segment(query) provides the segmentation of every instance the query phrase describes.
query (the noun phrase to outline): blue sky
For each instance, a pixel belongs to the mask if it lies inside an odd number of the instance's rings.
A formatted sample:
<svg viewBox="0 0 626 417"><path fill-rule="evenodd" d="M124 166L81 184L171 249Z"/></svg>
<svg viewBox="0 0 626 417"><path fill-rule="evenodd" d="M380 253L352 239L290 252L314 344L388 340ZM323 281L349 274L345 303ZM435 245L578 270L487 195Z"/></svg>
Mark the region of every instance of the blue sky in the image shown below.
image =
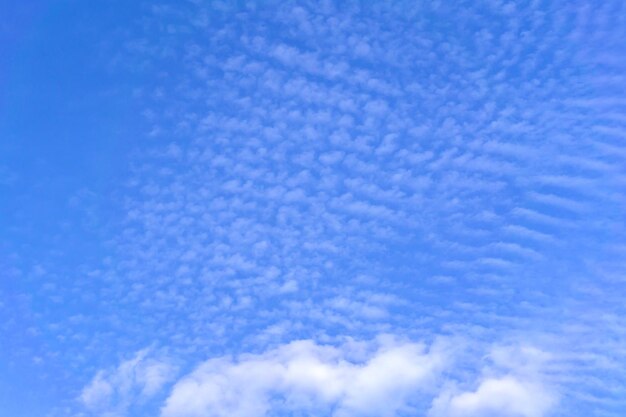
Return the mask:
<svg viewBox="0 0 626 417"><path fill-rule="evenodd" d="M626 408L625 342L626 204L625 2L558 1L358 2L65 1L0 2L0 415L66 417L166 417L363 416L494 417L621 416Z"/></svg>

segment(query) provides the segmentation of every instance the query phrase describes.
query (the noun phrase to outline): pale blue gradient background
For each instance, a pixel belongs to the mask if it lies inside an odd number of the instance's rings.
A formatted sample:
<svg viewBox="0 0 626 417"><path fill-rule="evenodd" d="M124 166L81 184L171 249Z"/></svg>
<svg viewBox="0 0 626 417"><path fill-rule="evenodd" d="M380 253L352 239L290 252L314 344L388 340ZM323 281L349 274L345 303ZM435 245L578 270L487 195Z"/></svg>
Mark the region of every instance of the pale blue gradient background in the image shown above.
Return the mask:
<svg viewBox="0 0 626 417"><path fill-rule="evenodd" d="M0 416L156 416L177 381L206 359L226 354L259 353L301 338L335 345L346 336L365 341L387 333L429 343L437 338L462 338L465 349L446 376L471 390L490 346L530 344L549 354L541 376L560 400L545 416L620 416L626 412L625 342L626 129L626 4L622 2L501 1L360 3L308 2L130 2L102 1L0 2ZM130 389L94 409L79 399L97 371L112 372L143 349L178 370L148 399ZM432 396L413 403L420 416L429 412Z"/></svg>

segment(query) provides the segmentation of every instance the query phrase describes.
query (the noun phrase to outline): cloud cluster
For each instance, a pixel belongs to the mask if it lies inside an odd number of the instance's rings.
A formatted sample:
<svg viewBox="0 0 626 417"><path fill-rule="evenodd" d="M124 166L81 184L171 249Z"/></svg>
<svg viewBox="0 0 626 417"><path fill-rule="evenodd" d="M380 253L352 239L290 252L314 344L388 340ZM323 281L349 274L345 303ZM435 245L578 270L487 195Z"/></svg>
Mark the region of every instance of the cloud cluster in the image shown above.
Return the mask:
<svg viewBox="0 0 626 417"><path fill-rule="evenodd" d="M256 353L217 357L204 361L188 374L174 382L161 407L161 417L259 417L279 415L326 415L336 417L395 417L419 413L433 417L546 417L553 410L558 398L556 391L543 377L544 353L536 349L503 347L491 349L480 375L458 375L453 366L462 353L459 343L441 337L430 345L413 342L388 335L382 335L370 341L356 341L348 338L340 345L321 344L311 340L298 340ZM86 407L103 415L126 415L130 402L149 398L171 380L173 369L165 363L148 359L143 351L111 372L100 372L83 391L81 399Z"/></svg>
<svg viewBox="0 0 626 417"><path fill-rule="evenodd" d="M339 347L319 345L309 340L293 342L261 354L242 356L235 360L231 358L218 358L207 361L176 384L162 411L163 417L239 417L266 416L271 410L306 411L317 410L335 416L394 416L401 409L409 405L411 398L423 391L429 391L448 359L442 348L436 346L428 350L422 344L404 343L388 340L371 352L362 352L363 346L346 345Z"/></svg>

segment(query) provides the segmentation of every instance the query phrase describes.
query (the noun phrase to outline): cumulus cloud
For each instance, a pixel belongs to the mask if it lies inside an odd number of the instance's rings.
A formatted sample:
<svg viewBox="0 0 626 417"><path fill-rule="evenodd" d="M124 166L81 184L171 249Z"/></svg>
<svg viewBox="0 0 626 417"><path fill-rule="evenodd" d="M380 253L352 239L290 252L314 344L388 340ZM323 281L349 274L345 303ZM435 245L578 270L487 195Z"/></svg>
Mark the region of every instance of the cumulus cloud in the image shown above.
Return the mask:
<svg viewBox="0 0 626 417"><path fill-rule="evenodd" d="M401 341L391 338L383 338L370 343L348 343L338 347L317 344L310 340L296 341L259 354L248 354L238 358L224 357L208 360L176 384L162 409L162 417L258 417L268 415L271 411L282 410L291 412L323 410L327 414L339 417L358 416L394 416L401 409L411 405L416 395L429 391L449 360L449 353L441 343L428 347L422 344Z"/></svg>
<svg viewBox="0 0 626 417"><path fill-rule="evenodd" d="M500 378L486 378L482 380L476 390L453 395L447 393L437 399L431 415L443 417L486 417L491 416L496 417L540 417L545 416L547 411L553 406L554 398L550 393L546 392L545 387L538 383L508 375Z"/></svg>
<svg viewBox="0 0 626 417"><path fill-rule="evenodd" d="M123 362L116 368L108 370L100 370L83 390L80 395L80 400L87 409L98 415L111 416L120 416L125 415L129 407L133 404L142 403L161 391L165 384L173 379L177 368L164 359L151 358L149 349L145 349L136 353L133 358Z"/></svg>
<svg viewBox="0 0 626 417"><path fill-rule="evenodd" d="M438 338L430 346L389 335L381 335L370 341L347 339L340 345L322 344L309 339L282 344L261 352L211 358L198 365L193 371L174 382L170 392L164 395L164 387L173 381L177 369L167 360L156 358L145 349L113 369L99 371L82 392L80 400L91 415L111 417L133 415L132 410L153 398L153 405L161 404L160 417L260 417L278 415L325 415L335 417L388 417L418 415L433 417L548 417L558 402L557 392L545 373L546 366L551 359L545 352L531 347L519 346L503 346L492 348L488 355L468 356L463 347L468 347L463 339Z"/></svg>
<svg viewBox="0 0 626 417"><path fill-rule="evenodd" d="M547 355L537 349L525 347L500 347L493 350L490 356L492 364L483 369L483 376L479 379L476 388L464 391L448 387L435 399L429 417L544 417L553 409L557 401L557 396L553 389L545 381L541 374L542 365L547 359Z"/></svg>

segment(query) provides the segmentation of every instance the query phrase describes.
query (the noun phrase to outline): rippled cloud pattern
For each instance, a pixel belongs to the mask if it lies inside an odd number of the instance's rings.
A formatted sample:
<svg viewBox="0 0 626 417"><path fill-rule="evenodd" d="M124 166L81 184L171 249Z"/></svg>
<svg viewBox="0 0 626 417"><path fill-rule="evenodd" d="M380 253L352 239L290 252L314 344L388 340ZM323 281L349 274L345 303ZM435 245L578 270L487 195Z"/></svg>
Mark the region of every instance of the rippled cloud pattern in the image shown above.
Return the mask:
<svg viewBox="0 0 626 417"><path fill-rule="evenodd" d="M620 416L626 408L625 348L626 208L626 5L622 2L506 1L331 2L213 2L196 0L145 4L129 24L116 32L114 46L103 47L110 70L127 81L141 132L123 158L128 168L109 194L115 211L102 229L107 255L80 265L80 275L70 284L43 278L32 288L44 302L54 296L79 299L71 315L60 310L37 321L37 331L54 341L38 356L70 370L49 378L67 387L50 416L268 417L272 416L495 417ZM5 302L2 314L12 318L5 328L17 333L20 321ZM86 205L85 191L76 204Z"/></svg>

